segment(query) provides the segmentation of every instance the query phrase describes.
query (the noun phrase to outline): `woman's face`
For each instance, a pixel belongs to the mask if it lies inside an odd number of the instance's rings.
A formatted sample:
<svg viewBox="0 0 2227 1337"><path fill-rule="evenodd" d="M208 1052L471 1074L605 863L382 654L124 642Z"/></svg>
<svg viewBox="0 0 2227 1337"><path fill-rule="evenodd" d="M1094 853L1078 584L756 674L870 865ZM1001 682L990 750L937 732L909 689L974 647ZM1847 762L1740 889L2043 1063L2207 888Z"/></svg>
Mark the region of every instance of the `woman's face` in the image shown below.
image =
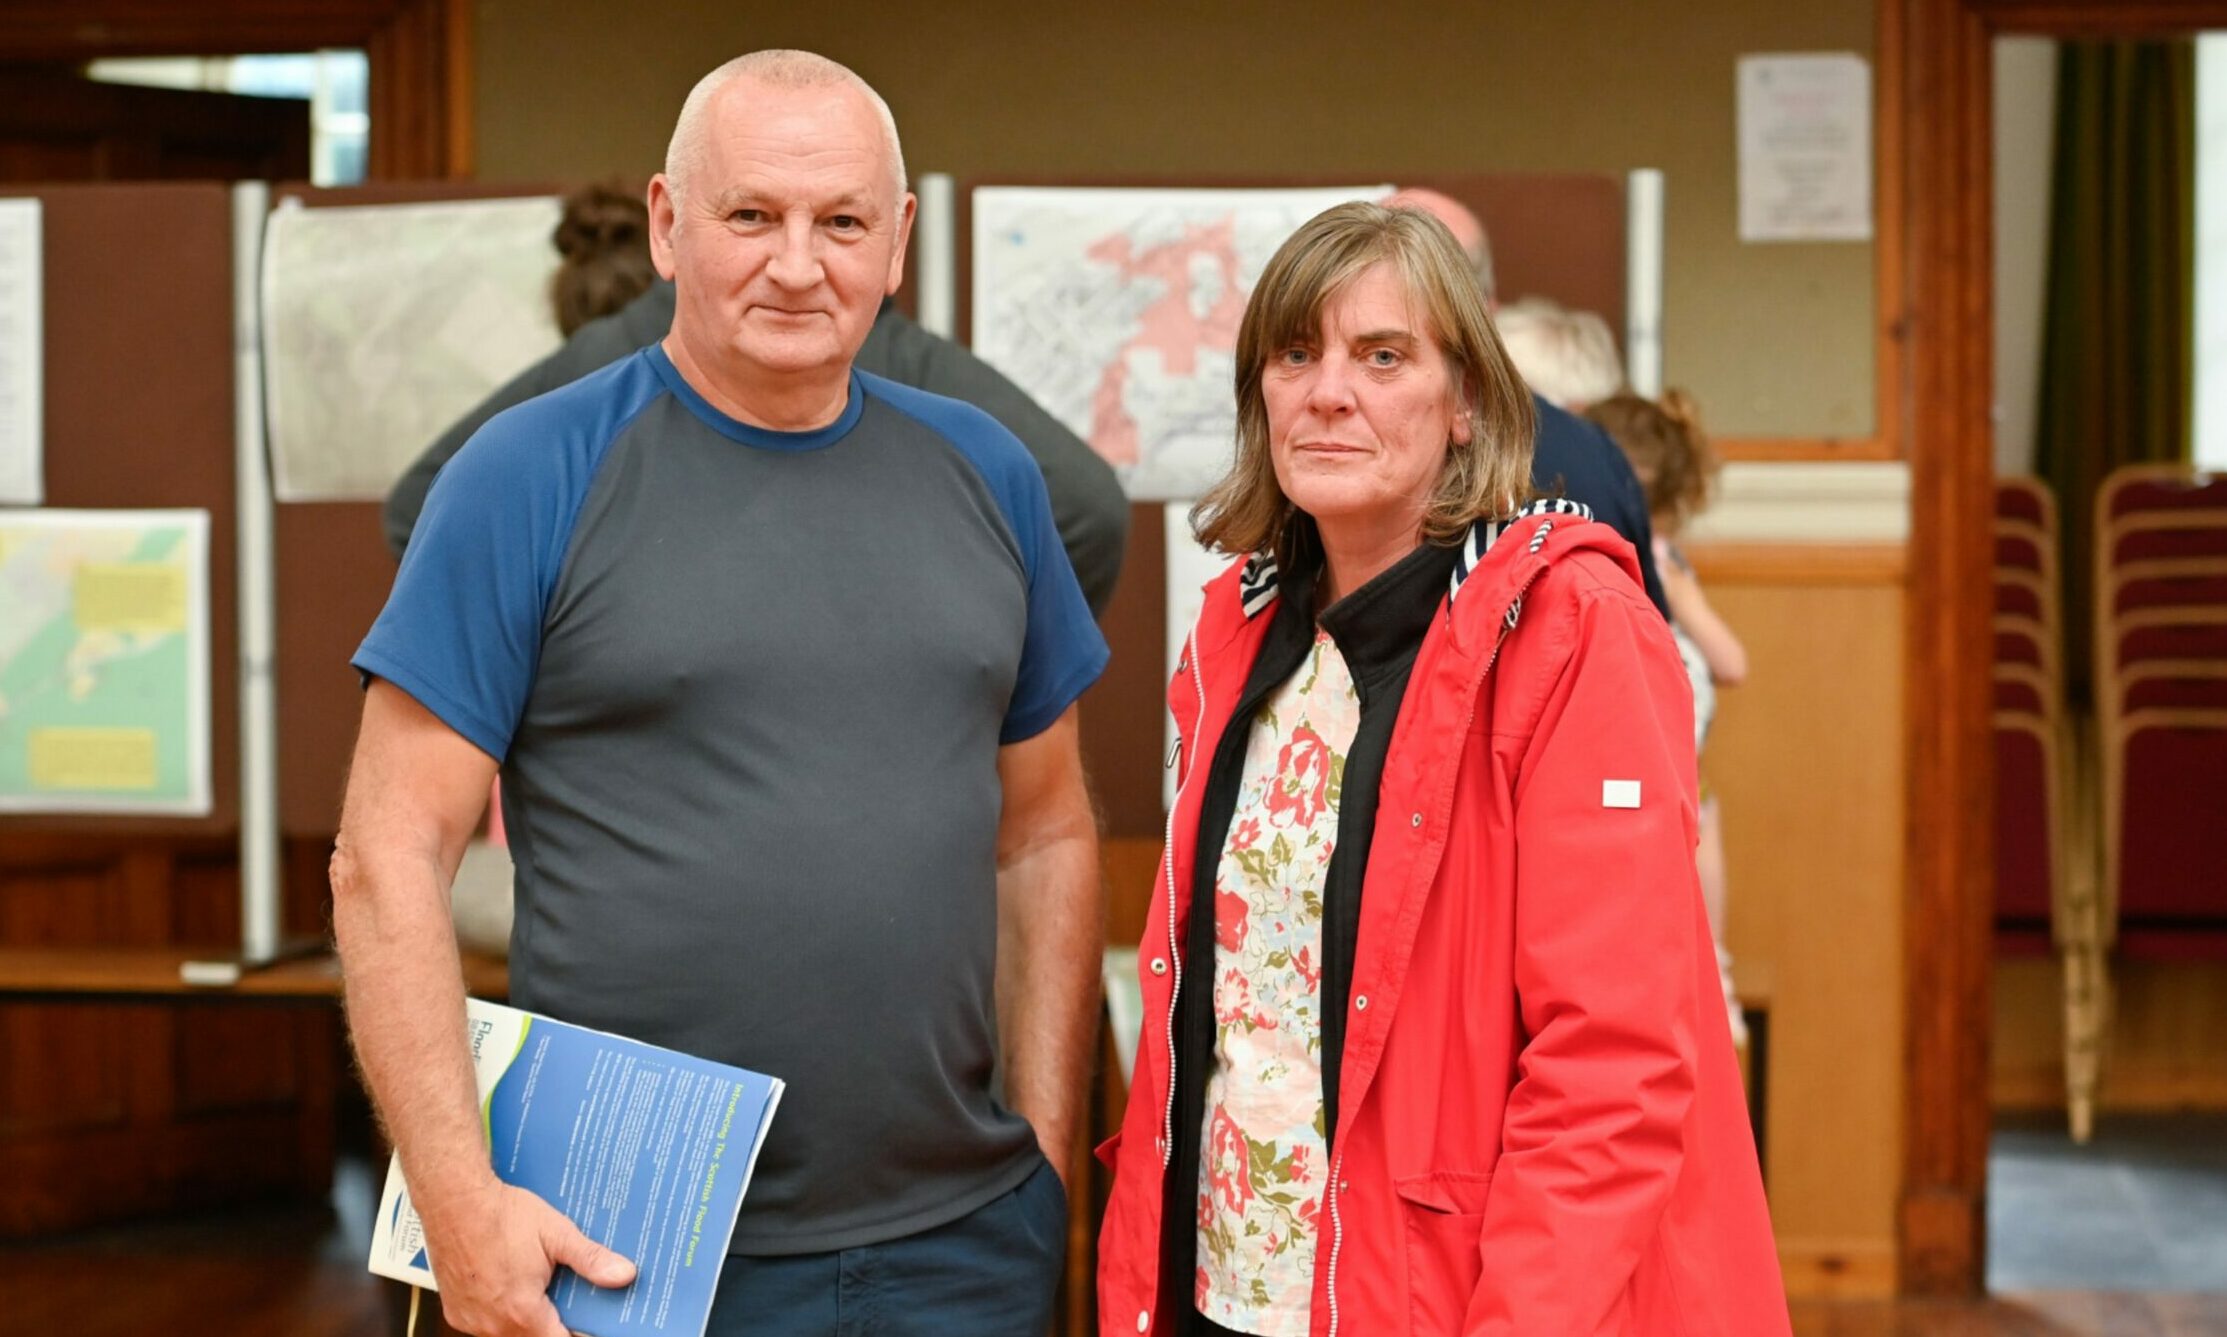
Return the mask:
<svg viewBox="0 0 2227 1337"><path fill-rule="evenodd" d="M1419 535L1450 441L1467 443L1472 430L1451 369L1425 316L1410 303L1397 267L1385 260L1366 270L1324 305L1320 329L1309 343L1274 352L1261 374L1272 462L1282 493L1322 527L1381 533L1395 529Z"/></svg>

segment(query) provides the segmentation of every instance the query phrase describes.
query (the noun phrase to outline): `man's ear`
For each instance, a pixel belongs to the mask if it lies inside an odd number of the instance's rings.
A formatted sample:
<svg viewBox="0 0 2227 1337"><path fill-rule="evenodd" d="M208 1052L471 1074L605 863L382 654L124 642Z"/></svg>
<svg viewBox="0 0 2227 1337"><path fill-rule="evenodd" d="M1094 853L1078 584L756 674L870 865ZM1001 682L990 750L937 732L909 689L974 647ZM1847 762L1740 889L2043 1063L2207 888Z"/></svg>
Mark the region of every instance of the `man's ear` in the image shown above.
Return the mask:
<svg viewBox="0 0 2227 1337"><path fill-rule="evenodd" d="M885 287L885 295L894 295L901 285L904 273L904 264L910 233L917 215L917 197L908 191L902 196L896 217L895 240Z"/></svg>
<svg viewBox="0 0 2227 1337"><path fill-rule="evenodd" d="M678 224L677 201L670 182L665 174L659 173L650 180L647 195L650 249L653 263L660 277L669 281L675 277L675 265L672 236Z"/></svg>

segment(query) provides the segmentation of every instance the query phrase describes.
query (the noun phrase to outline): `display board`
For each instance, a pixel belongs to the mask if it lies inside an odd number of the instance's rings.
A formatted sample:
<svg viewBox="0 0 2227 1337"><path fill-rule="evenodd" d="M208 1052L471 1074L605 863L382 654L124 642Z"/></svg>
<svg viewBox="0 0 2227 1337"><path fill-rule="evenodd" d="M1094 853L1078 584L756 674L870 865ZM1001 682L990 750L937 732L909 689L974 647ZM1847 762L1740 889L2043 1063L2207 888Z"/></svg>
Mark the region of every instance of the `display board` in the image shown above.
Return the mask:
<svg viewBox="0 0 2227 1337"><path fill-rule="evenodd" d="M560 342L548 289L559 258L550 241L562 212L555 196L302 207L301 195L272 212L264 239L262 283L264 370L274 496L277 501L378 501L435 436Z"/></svg>
<svg viewBox="0 0 2227 1337"><path fill-rule="evenodd" d="M348 661L384 603L397 566L381 535L378 499L280 503L275 509L278 734L281 831L290 838L326 838L337 832L341 798L362 706L361 688ZM545 185L488 186L469 183L395 183L361 187L321 189L294 184L273 189L274 212L525 199L543 201L562 192ZM464 409L426 431L421 450ZM539 356L519 347L509 356L526 358L513 372ZM553 263L555 252L545 234L538 245ZM467 313L453 317L466 324L478 318Z"/></svg>
<svg viewBox="0 0 2227 1337"><path fill-rule="evenodd" d="M206 814L210 808L208 514L199 510L39 510L0 511L0 811Z"/></svg>
<svg viewBox="0 0 2227 1337"><path fill-rule="evenodd" d="M190 760L184 721L158 723L153 754L145 734L113 735L108 752L47 745L48 778L101 781L60 786L80 802L0 813L0 839L27 833L190 839L231 835L238 810L231 204L228 188L210 183L61 185L14 193L39 200L43 503L60 510L197 512L185 527L203 538L174 533L162 571L96 573L89 627L68 610L42 630L72 643L50 657L42 646L19 647L11 659L19 676L105 660L104 672L62 683L60 701L16 675L0 683L26 714L0 718L0 731L63 720L71 690L104 707L117 705L118 678L198 659L203 667L191 684L174 677L160 695L191 691L192 734L206 740L199 760ZM24 573L37 511L0 511L0 521L13 521L0 563ZM175 611L196 630L148 636L147 611L167 622ZM10 751L32 746L28 734L0 738L0 757ZM144 786L149 755L178 758L155 763L165 778ZM129 661L109 657L128 643L155 652ZM28 615L37 596L18 586L15 605Z"/></svg>

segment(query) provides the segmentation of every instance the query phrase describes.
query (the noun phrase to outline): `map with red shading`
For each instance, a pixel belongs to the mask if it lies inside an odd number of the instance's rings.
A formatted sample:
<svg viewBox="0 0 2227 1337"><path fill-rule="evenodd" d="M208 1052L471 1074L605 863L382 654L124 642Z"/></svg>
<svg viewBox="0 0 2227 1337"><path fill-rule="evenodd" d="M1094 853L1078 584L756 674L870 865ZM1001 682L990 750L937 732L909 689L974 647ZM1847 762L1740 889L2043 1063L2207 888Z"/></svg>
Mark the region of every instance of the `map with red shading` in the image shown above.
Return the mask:
<svg viewBox="0 0 2227 1337"><path fill-rule="evenodd" d="M1389 186L1290 190L1203 190L985 187L974 191L973 347L1112 462L1134 500L1181 500L1201 495L1227 469L1234 432L1233 373L1236 334L1251 287L1275 250L1300 224L1330 205L1357 198L1382 198Z"/></svg>

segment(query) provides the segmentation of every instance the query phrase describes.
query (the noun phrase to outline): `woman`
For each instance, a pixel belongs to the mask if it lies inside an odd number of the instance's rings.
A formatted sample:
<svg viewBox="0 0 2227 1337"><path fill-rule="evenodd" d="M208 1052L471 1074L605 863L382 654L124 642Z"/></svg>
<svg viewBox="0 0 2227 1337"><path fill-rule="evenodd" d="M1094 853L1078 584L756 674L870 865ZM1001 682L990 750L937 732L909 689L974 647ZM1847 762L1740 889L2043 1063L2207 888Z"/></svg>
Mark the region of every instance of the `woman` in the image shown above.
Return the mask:
<svg viewBox="0 0 2227 1337"><path fill-rule="evenodd" d="M1122 1133L1100 1152L1116 1172L1099 1254L1103 1332L1381 1337L1387 1334L1785 1334L1788 1324L1750 1135L1726 1029L1698 1024L1716 976L1693 874L1694 782L1690 695L1666 626L1641 593L1630 546L1567 502L1516 506L1527 490L1531 411L1450 234L1424 214L1355 203L1332 208L1303 227L1272 258L1247 307L1238 340L1239 439L1234 469L1193 512L1200 540L1246 556L1212 584L1169 693L1182 738L1170 840L1139 956L1146 1022Z"/></svg>

